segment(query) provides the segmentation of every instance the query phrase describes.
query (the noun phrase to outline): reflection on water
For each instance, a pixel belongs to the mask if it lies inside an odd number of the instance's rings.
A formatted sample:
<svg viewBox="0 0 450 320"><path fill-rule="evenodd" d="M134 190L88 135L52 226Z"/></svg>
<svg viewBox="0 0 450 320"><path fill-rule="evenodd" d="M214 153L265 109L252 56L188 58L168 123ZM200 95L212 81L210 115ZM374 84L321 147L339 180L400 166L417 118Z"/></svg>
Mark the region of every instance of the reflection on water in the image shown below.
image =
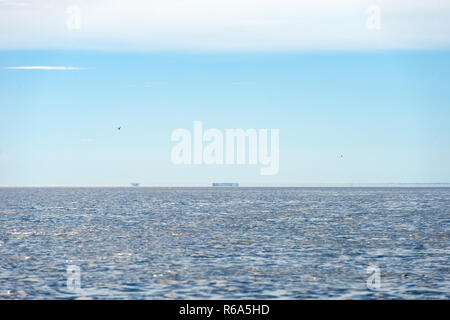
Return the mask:
<svg viewBox="0 0 450 320"><path fill-rule="evenodd" d="M139 188L0 188L0 299L124 299L185 299L300 298L399 299L450 298L449 259L450 231L450 188ZM366 285L368 265L376 264L381 269L381 289L369 290ZM66 268L71 265L80 266L80 290L68 290Z"/></svg>

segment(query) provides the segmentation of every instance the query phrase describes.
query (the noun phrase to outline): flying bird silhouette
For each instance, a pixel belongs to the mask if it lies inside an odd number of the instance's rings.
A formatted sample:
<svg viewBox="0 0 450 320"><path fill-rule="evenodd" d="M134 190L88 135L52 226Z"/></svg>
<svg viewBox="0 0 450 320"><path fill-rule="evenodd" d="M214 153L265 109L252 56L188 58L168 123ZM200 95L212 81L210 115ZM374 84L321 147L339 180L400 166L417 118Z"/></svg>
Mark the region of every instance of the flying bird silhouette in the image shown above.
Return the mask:
<svg viewBox="0 0 450 320"><path fill-rule="evenodd" d="M121 126L117 127L118 130L122 129L121 128Z"/></svg>

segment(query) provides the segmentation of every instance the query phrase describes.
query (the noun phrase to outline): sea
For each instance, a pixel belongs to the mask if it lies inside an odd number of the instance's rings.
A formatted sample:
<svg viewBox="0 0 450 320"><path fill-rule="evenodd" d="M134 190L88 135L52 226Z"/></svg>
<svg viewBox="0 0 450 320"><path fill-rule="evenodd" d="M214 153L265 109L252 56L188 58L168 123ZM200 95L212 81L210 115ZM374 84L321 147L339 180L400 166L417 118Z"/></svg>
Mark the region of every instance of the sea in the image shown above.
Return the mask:
<svg viewBox="0 0 450 320"><path fill-rule="evenodd" d="M395 187L237 188L170 188L122 187L74 188L67 187L21 188L0 188L0 299L450 299L450 188Z"/></svg>

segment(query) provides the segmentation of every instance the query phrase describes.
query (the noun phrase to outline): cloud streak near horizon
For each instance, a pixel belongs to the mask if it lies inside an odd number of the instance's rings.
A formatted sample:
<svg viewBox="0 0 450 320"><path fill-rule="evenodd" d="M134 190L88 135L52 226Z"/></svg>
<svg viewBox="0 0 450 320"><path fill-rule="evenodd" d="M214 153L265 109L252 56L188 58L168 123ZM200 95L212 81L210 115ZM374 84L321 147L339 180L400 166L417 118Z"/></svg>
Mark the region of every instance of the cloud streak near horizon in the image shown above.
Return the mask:
<svg viewBox="0 0 450 320"><path fill-rule="evenodd" d="M12 70L79 70L83 69L78 67L60 66L18 66L14 67L5 67L5 69Z"/></svg>

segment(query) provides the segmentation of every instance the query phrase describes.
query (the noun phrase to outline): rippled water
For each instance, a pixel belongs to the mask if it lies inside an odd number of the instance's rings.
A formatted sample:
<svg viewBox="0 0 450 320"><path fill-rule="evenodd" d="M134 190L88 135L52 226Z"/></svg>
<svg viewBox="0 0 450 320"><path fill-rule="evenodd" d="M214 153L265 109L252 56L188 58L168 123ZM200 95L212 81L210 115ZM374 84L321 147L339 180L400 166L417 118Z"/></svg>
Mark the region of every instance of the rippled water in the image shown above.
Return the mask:
<svg viewBox="0 0 450 320"><path fill-rule="evenodd" d="M119 299L210 299L272 298L317 299L327 298L374 299L378 298L397 299L450 299L449 259L450 247L450 188L0 188L0 299L65 299L70 298ZM367 267L377 265L381 275L381 288L367 289ZM81 287L78 291L67 285L67 266L79 266Z"/></svg>

